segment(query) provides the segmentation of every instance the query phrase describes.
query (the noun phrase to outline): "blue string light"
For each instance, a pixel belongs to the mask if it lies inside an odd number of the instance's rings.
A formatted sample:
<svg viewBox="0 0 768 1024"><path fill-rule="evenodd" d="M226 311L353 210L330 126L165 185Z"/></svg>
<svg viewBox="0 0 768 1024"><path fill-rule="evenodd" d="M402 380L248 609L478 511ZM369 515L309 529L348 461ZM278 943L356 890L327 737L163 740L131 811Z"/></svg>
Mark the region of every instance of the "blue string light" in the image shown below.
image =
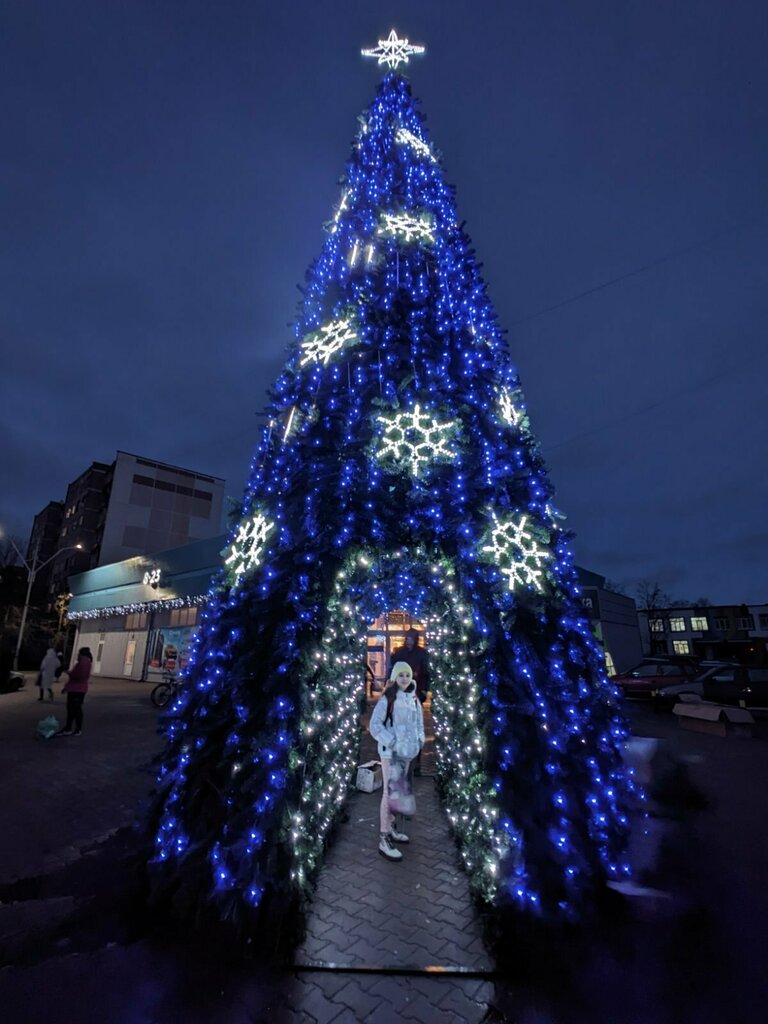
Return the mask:
<svg viewBox="0 0 768 1024"><path fill-rule="evenodd" d="M627 809L635 795L633 781L620 762L626 731L615 690L605 675L602 653L581 613L571 546L529 423L520 383L454 201L405 78L389 73L362 119L321 255L308 271L291 354L275 386L230 547L246 517L263 516L258 555L237 579L223 569L213 585L195 638L185 684L168 718L156 809L156 863L166 871L206 879L197 896L236 916L238 905L252 913L270 890L290 900L308 893L355 771L367 628L384 610L403 609L427 623L433 660L437 768L446 808L475 893L489 904L510 903L529 912L571 916L601 879L626 875ZM498 523L525 519L528 548L521 548L522 526L488 555L493 512ZM386 423L406 424L391 458L380 458ZM436 443L428 425L450 423L450 451ZM536 572L512 572L512 560L534 560Z"/></svg>

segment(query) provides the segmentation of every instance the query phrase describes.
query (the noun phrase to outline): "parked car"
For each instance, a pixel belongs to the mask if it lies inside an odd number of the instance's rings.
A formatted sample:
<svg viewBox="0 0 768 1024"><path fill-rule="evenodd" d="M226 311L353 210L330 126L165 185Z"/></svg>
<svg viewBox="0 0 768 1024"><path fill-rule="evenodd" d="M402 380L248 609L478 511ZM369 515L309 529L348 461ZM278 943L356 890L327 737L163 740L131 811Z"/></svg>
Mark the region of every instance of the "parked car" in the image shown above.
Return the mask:
<svg viewBox="0 0 768 1024"><path fill-rule="evenodd" d="M612 677L612 681L621 689L625 697L639 699L651 699L654 693L663 686L692 681L700 674L698 658L686 656L646 657L632 670Z"/></svg>
<svg viewBox="0 0 768 1024"><path fill-rule="evenodd" d="M743 707L768 711L768 667L747 666L735 663L724 663L710 668L695 680L666 685L659 688L654 696L655 706L660 708L671 707L679 700L683 700L687 696L700 699L712 703Z"/></svg>
<svg viewBox="0 0 768 1024"><path fill-rule="evenodd" d="M16 692L23 688L25 684L25 677L20 673L10 670L0 677L0 693L9 693Z"/></svg>

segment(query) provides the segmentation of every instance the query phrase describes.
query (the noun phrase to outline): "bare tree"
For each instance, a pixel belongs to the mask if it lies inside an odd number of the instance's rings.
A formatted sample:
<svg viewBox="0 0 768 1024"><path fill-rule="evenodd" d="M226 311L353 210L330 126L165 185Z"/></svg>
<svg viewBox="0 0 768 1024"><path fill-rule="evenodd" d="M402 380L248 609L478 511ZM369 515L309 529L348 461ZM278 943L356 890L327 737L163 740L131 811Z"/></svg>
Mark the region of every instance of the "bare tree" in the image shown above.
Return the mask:
<svg viewBox="0 0 768 1024"><path fill-rule="evenodd" d="M663 591L657 581L652 583L646 580L638 582L636 590L638 607L649 612L655 611L673 606L673 601L667 592Z"/></svg>
<svg viewBox="0 0 768 1024"><path fill-rule="evenodd" d="M0 537L0 568L10 566L21 565L22 561L17 551L23 551L24 545L24 541L18 536L4 536Z"/></svg>
<svg viewBox="0 0 768 1024"><path fill-rule="evenodd" d="M663 638L666 628L665 622L668 617L662 613L674 605L668 593L662 590L658 582L652 582L645 580L639 582L636 591L638 608L646 613L649 653L651 654L666 650L666 642Z"/></svg>

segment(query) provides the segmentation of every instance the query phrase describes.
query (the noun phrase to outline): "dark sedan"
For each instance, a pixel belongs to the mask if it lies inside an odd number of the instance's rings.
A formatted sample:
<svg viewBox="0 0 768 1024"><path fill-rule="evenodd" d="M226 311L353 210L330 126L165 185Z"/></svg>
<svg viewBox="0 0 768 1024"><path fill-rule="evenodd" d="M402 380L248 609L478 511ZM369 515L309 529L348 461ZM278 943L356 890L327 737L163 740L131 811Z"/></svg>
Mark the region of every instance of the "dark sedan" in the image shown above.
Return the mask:
<svg viewBox="0 0 768 1024"><path fill-rule="evenodd" d="M756 710L768 710L768 668L733 664L726 664L710 668L707 672L691 682L682 681L676 684L660 687L654 696L657 706L670 707L687 695L712 703L743 707Z"/></svg>
<svg viewBox="0 0 768 1024"><path fill-rule="evenodd" d="M648 657L643 659L640 664L628 672L614 676L611 681L615 683L627 698L650 699L658 689L668 685L693 681L700 673L698 662L693 658L675 658L671 657Z"/></svg>

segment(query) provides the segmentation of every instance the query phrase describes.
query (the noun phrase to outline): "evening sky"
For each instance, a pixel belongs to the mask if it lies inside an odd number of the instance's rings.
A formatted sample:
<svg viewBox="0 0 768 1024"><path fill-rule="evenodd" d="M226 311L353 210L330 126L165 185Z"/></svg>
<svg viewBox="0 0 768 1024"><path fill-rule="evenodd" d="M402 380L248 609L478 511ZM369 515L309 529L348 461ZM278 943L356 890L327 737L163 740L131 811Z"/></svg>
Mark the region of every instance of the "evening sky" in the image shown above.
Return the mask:
<svg viewBox="0 0 768 1024"><path fill-rule="evenodd" d="M638 580L656 580L675 597L726 602L768 602L768 487L765 468L768 283L768 16L764 2L737 0L537 0L533 2L291 2L171 0L9 0L0 29L0 263L3 361L0 409L0 524L26 539L34 515L94 460L111 461L117 448L227 478L229 495L240 498L268 389L283 363L306 267L319 253L359 114L370 101L381 72L359 52L395 27L428 51L407 70L466 223L523 383L530 417L575 540L576 561L634 590Z"/></svg>

